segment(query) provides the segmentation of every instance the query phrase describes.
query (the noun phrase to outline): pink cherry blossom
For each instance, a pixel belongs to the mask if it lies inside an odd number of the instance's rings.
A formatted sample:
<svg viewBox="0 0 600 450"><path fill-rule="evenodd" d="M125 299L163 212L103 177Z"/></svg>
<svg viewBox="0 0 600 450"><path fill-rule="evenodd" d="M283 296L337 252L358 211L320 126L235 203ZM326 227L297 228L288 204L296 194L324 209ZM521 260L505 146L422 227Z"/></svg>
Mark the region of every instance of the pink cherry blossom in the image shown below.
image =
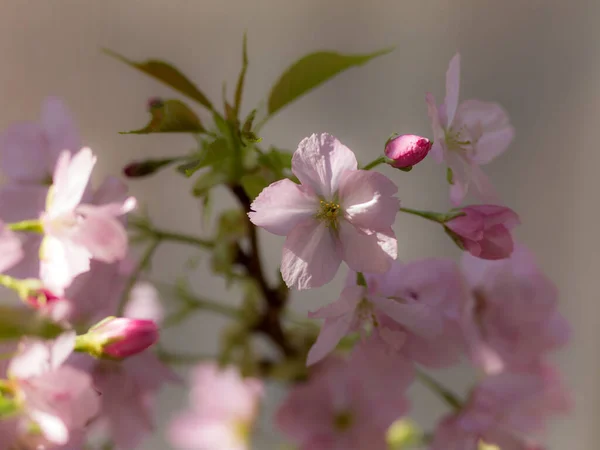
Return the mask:
<svg viewBox="0 0 600 450"><path fill-rule="evenodd" d="M301 142L292 159L292 170L300 182L300 186L288 179L278 181L265 188L251 205L250 221L274 234L286 236L281 267L282 276L288 286L303 289L322 286L334 277L343 260L355 271L381 273L387 271L397 255L397 243L392 227L400 203L396 197L397 187L385 176L376 172L357 170L357 162L353 152L332 136L327 134L313 135Z"/></svg>
<svg viewBox="0 0 600 450"><path fill-rule="evenodd" d="M138 447L155 429L154 409L156 395L166 383L180 383L179 377L165 365L150 351L145 351L118 362L92 359L86 356L70 359L71 364L91 374L96 388L100 393L101 408L98 418L93 424L113 440L118 450L130 450ZM94 315L85 293L92 295L92 301L100 302L102 298L114 308L111 313L115 311L117 302L122 292L125 271L114 264L99 263L98 271L94 272L94 266L89 273L84 274L89 284L85 285L82 280L75 280L80 285L77 294L76 308L80 308L79 302L84 302L85 307L76 315L80 324L85 324L81 321ZM163 315L155 292L146 289L132 294L129 301L134 303L133 307L126 309L126 316L133 319L146 318L150 313L158 324ZM106 310L103 304L98 304L99 310ZM90 278L87 274L95 274L97 278Z"/></svg>
<svg viewBox="0 0 600 450"><path fill-rule="evenodd" d="M89 369L94 381L95 388L101 393L101 409L96 425L100 426L105 432L105 436L110 437L115 443L117 450L130 450L136 448L156 429L154 416L155 412L155 400L158 393L166 384L180 382L179 377L160 361L153 353L147 351L118 362L108 361L96 361Z"/></svg>
<svg viewBox="0 0 600 450"><path fill-rule="evenodd" d="M46 286L57 294L61 294L77 275L89 270L92 258L108 263L123 259L127 250L127 235L122 223L116 218L135 208L135 200L130 198L123 202L100 205L84 204L80 203L95 163L95 158L89 148L84 148L72 158L68 152L64 152L59 156L54 175L54 183L48 196L47 207L41 218L44 227L45 235L40 252L41 265L40 275Z"/></svg>
<svg viewBox="0 0 600 450"><path fill-rule="evenodd" d="M39 123L26 122L13 124L5 132L0 139L0 154L3 171L12 183L36 185L45 190L52 182L52 174L60 153L65 150L72 152L81 149L81 142L75 123L65 105L58 98L48 97L42 105L41 119Z"/></svg>
<svg viewBox="0 0 600 450"><path fill-rule="evenodd" d="M465 322L464 329L473 362L488 373L496 373L509 369L521 369L538 365L549 352L566 344L570 334L568 324L557 308L558 297L556 287L538 268L531 253L519 245L509 259L498 261L485 261L465 253L463 257L464 272L471 287L472 299Z"/></svg>
<svg viewBox="0 0 600 450"><path fill-rule="evenodd" d="M365 324L371 326L376 337L396 351L425 365L437 367L455 363L463 347L463 340L460 325L467 294L459 271L452 261L430 259L407 264L396 262L386 274L366 276L367 288L356 285L356 274L350 271L345 288L337 301L309 315L313 318L326 319L318 338L308 355L308 364L314 364L330 353L347 333L363 330Z"/></svg>
<svg viewBox="0 0 600 450"><path fill-rule="evenodd" d="M495 260L509 257L515 245L510 231L520 223L518 215L510 208L494 205L474 205L459 209L465 214L449 221L444 224L462 244L463 248L474 256L484 259Z"/></svg>
<svg viewBox="0 0 600 450"><path fill-rule="evenodd" d="M412 135L399 135L389 140L385 147L385 153L387 157L394 161L389 163L394 167L399 168L409 168L415 165L424 159L430 151L432 144L428 139L420 136Z"/></svg>
<svg viewBox="0 0 600 450"><path fill-rule="evenodd" d="M192 371L191 404L191 410L181 414L172 421L169 431L169 441L176 448L195 450L247 450L252 426L258 412L259 402L263 394L263 387L259 380L251 378L243 378L235 368L231 367L222 369L215 363L206 363L198 366Z"/></svg>
<svg viewBox="0 0 600 450"><path fill-rule="evenodd" d="M445 418L438 426L430 450L478 450L478 444L482 442L499 446L503 450L529 450L542 448L526 436L532 433L538 433L544 430L545 422L549 416L568 412L571 406L569 398L556 372L548 367L540 367L536 372L512 373L507 372L485 378L472 392L468 402L460 411Z"/></svg>
<svg viewBox="0 0 600 450"><path fill-rule="evenodd" d="M456 54L450 62L446 77L446 95L444 104L437 106L433 95L428 92L426 99L434 136L434 142L431 152L438 163L444 162L452 171L453 176L450 197L454 204L460 204L471 187L482 200L493 203L497 203L497 196L493 187L480 166L488 163L505 151L514 137L514 130L505 111L498 104L472 100L465 101L459 104L460 66L460 55Z"/></svg>
<svg viewBox="0 0 600 450"><path fill-rule="evenodd" d="M15 233L6 227L2 221L0 221L0 273L4 273L8 269L12 267L21 260L23 256L23 252L20 239Z"/></svg>
<svg viewBox="0 0 600 450"><path fill-rule="evenodd" d="M50 442L57 444L67 444L72 433L82 430L98 412L99 406L98 396L92 385L92 380L88 375L72 367L62 364L72 352L74 346L75 334L70 332L63 335L53 342L49 342L27 339L22 341L19 353L13 358L8 369L8 375L16 390L16 396L21 400L25 418L35 423L40 428L42 436Z"/></svg>
<svg viewBox="0 0 600 450"><path fill-rule="evenodd" d="M391 356L376 341L370 340L355 350L348 362L331 357L321 363L312 374L308 382L294 386L277 412L276 421L278 428L301 450L384 450L388 448L385 437L388 427L408 410L408 403L405 396L405 391L413 379L414 373L409 361L397 355Z"/></svg>

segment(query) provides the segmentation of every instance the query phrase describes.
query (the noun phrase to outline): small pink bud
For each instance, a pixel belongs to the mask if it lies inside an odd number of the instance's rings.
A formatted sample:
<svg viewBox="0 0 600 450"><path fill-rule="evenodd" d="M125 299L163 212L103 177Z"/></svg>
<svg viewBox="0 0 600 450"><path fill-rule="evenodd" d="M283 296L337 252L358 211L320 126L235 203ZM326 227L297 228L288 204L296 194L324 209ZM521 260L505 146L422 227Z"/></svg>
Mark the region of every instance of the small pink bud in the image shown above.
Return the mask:
<svg viewBox="0 0 600 450"><path fill-rule="evenodd" d="M156 343L159 337L159 332L156 323L150 320L146 320L123 318L110 317L91 328L88 334L88 338L102 348L102 355L118 359L122 359L140 353Z"/></svg>
<svg viewBox="0 0 600 450"><path fill-rule="evenodd" d="M57 296L49 290L43 288L36 291L30 292L25 301L28 305L36 309L39 309L50 305L62 299L58 296Z"/></svg>
<svg viewBox="0 0 600 450"><path fill-rule="evenodd" d="M432 143L426 138L414 135L401 135L389 139L385 147L385 155L392 160L389 164L397 168L406 168L414 166L425 158L432 147Z"/></svg>

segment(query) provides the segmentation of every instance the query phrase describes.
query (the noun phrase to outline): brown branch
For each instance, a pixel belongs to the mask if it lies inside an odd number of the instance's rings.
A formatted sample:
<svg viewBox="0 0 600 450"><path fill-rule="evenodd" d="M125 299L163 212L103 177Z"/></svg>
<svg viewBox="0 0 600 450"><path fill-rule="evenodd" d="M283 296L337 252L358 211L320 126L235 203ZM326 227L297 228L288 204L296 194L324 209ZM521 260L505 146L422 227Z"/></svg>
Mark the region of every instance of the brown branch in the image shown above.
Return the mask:
<svg viewBox="0 0 600 450"><path fill-rule="evenodd" d="M287 356L292 356L298 352L291 346L285 334L281 324L281 316L285 306L286 298L280 290L271 288L266 279L260 258L260 254L257 231L255 226L248 220L248 231L250 243L250 251L245 253L242 249L238 249L237 262L245 267L247 274L256 281L261 291L266 302L267 307L258 321L255 326L255 330L264 334L270 338L281 350ZM251 200L246 193L242 186L236 184L230 186L231 191L243 207L246 212L250 211Z"/></svg>

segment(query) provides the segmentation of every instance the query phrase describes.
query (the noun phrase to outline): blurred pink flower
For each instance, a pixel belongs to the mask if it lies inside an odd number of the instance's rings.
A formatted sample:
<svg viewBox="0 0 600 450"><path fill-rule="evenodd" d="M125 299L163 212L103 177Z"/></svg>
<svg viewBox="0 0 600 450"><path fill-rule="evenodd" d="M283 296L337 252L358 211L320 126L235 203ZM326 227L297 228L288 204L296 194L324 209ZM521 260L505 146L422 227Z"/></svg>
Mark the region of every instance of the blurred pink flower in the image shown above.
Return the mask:
<svg viewBox="0 0 600 450"><path fill-rule="evenodd" d="M514 137L514 130L505 111L498 104L469 99L459 104L460 70L460 55L456 54L450 62L446 77L446 95L444 103L436 107L434 96L428 92L426 99L434 136L434 142L431 152L435 160L439 163L444 162L452 171L452 185L450 191L451 201L456 205L460 204L472 185L479 198L490 203L497 203L497 196L492 185L480 166L488 163L505 151Z"/></svg>
<svg viewBox="0 0 600 450"><path fill-rule="evenodd" d="M485 378L472 392L468 401L461 411L447 417L438 424L430 450L477 450L480 442L497 445L503 450L533 450L542 448L525 436L532 433L538 433L544 430L545 422L548 417L560 413L566 413L571 407L569 398L556 372L548 367L539 367L535 372L511 373L507 372Z"/></svg>
<svg viewBox="0 0 600 450"><path fill-rule="evenodd" d="M325 321L316 342L309 352L307 364L311 365L319 361L335 348L341 339L348 333L362 330L365 324L373 325L373 332L382 344L423 364L438 367L456 362L463 347L463 342L460 324L467 295L460 272L452 260L428 259L405 265L396 261L386 274L366 276L367 288L356 285L356 273L350 271L345 287L338 300L309 315L313 318L323 318Z"/></svg>
<svg viewBox="0 0 600 450"><path fill-rule="evenodd" d="M251 205L250 221L274 234L287 236L283 251L281 271L284 280L288 286L305 289L322 286L334 277L343 260L355 271L380 273L387 271L397 255L397 243L392 227L400 203L396 197L397 187L385 176L376 172L357 170L357 162L353 152L332 136L327 134L313 135L301 142L292 159L292 171L300 181L300 186L288 179L278 181L265 188Z"/></svg>
<svg viewBox="0 0 600 450"><path fill-rule="evenodd" d="M420 136L412 135L400 135L389 139L385 147L385 155L392 160L391 165L396 168L409 168L415 165L424 159L430 151L432 144L428 139Z"/></svg>
<svg viewBox="0 0 600 450"><path fill-rule="evenodd" d="M63 363L74 349L75 333L68 332L51 342L28 339L24 339L21 343L19 351L8 367L8 376L16 390L16 396L22 403L24 420L32 421L39 426L42 436L50 442L57 444L65 444L69 441L71 433L82 430L98 412L99 406L98 395L92 386L91 377L85 373Z"/></svg>
<svg viewBox="0 0 600 450"><path fill-rule="evenodd" d="M258 412L259 402L263 394L263 387L259 380L251 378L243 378L235 368L231 367L222 369L214 362L199 365L192 371L191 404L191 410L183 413L174 419L169 430L169 442L176 448L195 450L249 450L249 440L252 426Z"/></svg>
<svg viewBox="0 0 600 450"><path fill-rule="evenodd" d="M404 393L415 376L409 361L397 355L391 357L376 341L370 340L356 348L348 362L331 357L321 363L311 375L308 382L294 386L277 412L276 421L279 429L298 446L299 450L387 450L386 432L390 425L408 411L409 405Z"/></svg>
<svg viewBox="0 0 600 450"><path fill-rule="evenodd" d="M17 183L37 185L46 189L52 182L52 174L60 153L64 151L75 152L81 148L81 142L77 128L69 111L60 99L49 96L42 105L41 118L40 123L26 122L13 124L4 132L0 139L0 155L3 172L9 179L11 183Z"/></svg>
<svg viewBox="0 0 600 450"><path fill-rule="evenodd" d="M108 263L123 259L127 250L127 235L122 223L116 219L135 207L135 200L131 197L123 202L111 203L100 205L80 204L96 160L89 148L84 148L71 158L70 152L64 152L59 156L54 175L54 183L49 193L46 210L41 217L44 228L45 235L40 252L40 276L46 286L58 295L62 294L76 276L89 270L92 258Z"/></svg>
<svg viewBox="0 0 600 450"><path fill-rule="evenodd" d="M459 209L466 215L459 216L443 224L460 242L463 248L474 256L484 259L495 260L509 257L515 245L510 231L520 223L518 215L509 208L493 205L473 205Z"/></svg>
<svg viewBox="0 0 600 450"><path fill-rule="evenodd" d="M0 221L0 273L4 273L6 270L11 268L21 260L23 256L23 252L20 239L15 233L6 227L2 221Z"/></svg>
<svg viewBox="0 0 600 450"><path fill-rule="evenodd" d="M514 251L510 258L498 261L487 261L476 258L465 252L463 258L463 268L472 292L472 300L465 319L464 328L472 360L487 373L497 373L502 371L528 368L538 365L549 352L566 344L570 335L569 325L557 308L558 297L556 287L538 268L532 254L519 245Z"/></svg>

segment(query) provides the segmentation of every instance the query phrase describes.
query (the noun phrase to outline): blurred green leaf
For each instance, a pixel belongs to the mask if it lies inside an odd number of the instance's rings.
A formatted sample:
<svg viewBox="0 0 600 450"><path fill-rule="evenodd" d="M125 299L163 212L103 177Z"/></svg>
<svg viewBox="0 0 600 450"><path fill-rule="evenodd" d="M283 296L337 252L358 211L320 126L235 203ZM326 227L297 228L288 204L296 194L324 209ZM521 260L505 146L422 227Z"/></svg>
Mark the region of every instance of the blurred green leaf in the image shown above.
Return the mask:
<svg viewBox="0 0 600 450"><path fill-rule="evenodd" d="M9 418L17 414L21 409L21 408L17 400L11 398L7 398L1 395L0 396L0 420Z"/></svg>
<svg viewBox="0 0 600 450"><path fill-rule="evenodd" d="M370 54L358 55L346 55L329 51L320 51L305 56L290 66L282 75L271 90L268 101L268 114L272 115L291 102L341 72L352 67L361 65L366 63L375 57L389 53L393 49L387 48Z"/></svg>
<svg viewBox="0 0 600 450"><path fill-rule="evenodd" d="M126 132L120 132L120 134L144 134L155 133L178 132L201 133L206 131L196 114L184 103L178 100L171 99L164 101L155 101L150 107L149 111L151 115L151 121L143 128Z"/></svg>
<svg viewBox="0 0 600 450"><path fill-rule="evenodd" d="M24 336L33 336L45 339L51 339L55 338L66 330L61 326L48 318L38 313L38 311L22 306L15 307L0 305L0 341L16 340Z"/></svg>
<svg viewBox="0 0 600 450"><path fill-rule="evenodd" d="M247 45L247 36L244 32L243 42L242 57L242 68L239 75L237 84L236 89L234 103L234 109L236 120L239 116L242 99L243 91L248 64Z"/></svg>
<svg viewBox="0 0 600 450"><path fill-rule="evenodd" d="M158 60L148 60L141 62L136 62L128 59L108 49L104 49L105 53L127 64L168 85L183 94L196 101L208 109L212 111L214 107L203 93L177 69L168 63Z"/></svg>
<svg viewBox="0 0 600 450"><path fill-rule="evenodd" d="M153 174L178 160L178 158L167 158L165 159L149 159L141 161L134 161L127 165L123 170L124 175L129 178L136 178L145 177Z"/></svg>
<svg viewBox="0 0 600 450"><path fill-rule="evenodd" d="M219 216L218 229L216 240L236 241L246 236L248 223L246 215L241 209L233 209L225 211Z"/></svg>
<svg viewBox="0 0 600 450"><path fill-rule="evenodd" d="M192 176L197 171L205 167L214 166L219 164L232 157L233 155L232 149L228 145L228 141L224 138L218 138L207 145L197 158L185 164L178 166L177 170L183 173L188 177Z"/></svg>
<svg viewBox="0 0 600 450"><path fill-rule="evenodd" d="M221 172L215 170L211 170L207 172L202 174L197 178L195 183L193 187L192 194L196 197L202 197L208 194L211 189L216 186L225 182L226 182L227 178L225 174Z"/></svg>
<svg viewBox="0 0 600 450"><path fill-rule="evenodd" d="M264 177L258 174L246 174L239 180L246 193L250 199L256 198L269 183Z"/></svg>
<svg viewBox="0 0 600 450"><path fill-rule="evenodd" d="M259 164L266 167L271 170L277 179L281 179L285 177L285 171L291 169L292 154L288 152L274 148L270 148L269 152L259 155L258 160Z"/></svg>

